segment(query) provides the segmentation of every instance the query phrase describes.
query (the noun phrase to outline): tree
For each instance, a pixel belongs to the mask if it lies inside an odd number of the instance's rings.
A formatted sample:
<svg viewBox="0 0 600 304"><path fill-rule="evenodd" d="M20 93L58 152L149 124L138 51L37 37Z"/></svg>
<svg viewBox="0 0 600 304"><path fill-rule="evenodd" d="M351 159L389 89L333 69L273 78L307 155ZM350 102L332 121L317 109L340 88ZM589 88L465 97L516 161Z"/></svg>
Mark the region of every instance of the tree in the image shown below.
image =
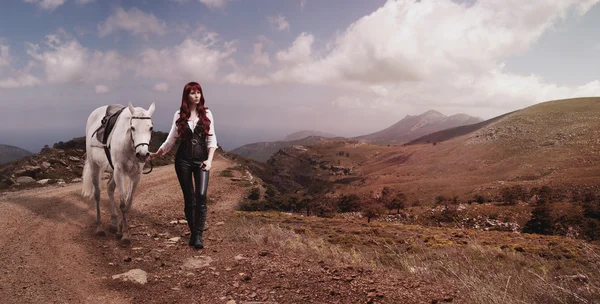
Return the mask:
<svg viewBox="0 0 600 304"><path fill-rule="evenodd" d="M367 217L369 223L372 218L375 218L385 213L386 209L385 208L382 204L375 201L371 201L364 206L362 211L363 215L363 216Z"/></svg>
<svg viewBox="0 0 600 304"><path fill-rule="evenodd" d="M352 212L360 210L360 198L355 194L351 194L349 195L343 195L337 204L340 211L341 212Z"/></svg>
<svg viewBox="0 0 600 304"><path fill-rule="evenodd" d="M404 209L407 201L407 199L404 193L398 193L395 197L387 202L386 207L389 211L395 209L398 214L400 209Z"/></svg>
<svg viewBox="0 0 600 304"><path fill-rule="evenodd" d="M541 201L536 208L532 211L532 215L529 221L525 225L523 231L525 233L533 233L549 235L553 233L553 219L551 213L551 208L549 203Z"/></svg>

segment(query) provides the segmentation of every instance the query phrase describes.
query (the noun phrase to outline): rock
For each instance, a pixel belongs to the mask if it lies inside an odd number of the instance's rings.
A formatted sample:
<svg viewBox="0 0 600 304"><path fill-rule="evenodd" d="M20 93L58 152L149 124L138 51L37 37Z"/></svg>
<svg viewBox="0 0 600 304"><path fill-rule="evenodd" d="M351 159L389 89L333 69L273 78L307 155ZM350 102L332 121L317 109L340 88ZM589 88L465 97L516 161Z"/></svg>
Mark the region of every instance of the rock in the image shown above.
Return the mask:
<svg viewBox="0 0 600 304"><path fill-rule="evenodd" d="M51 167L51 164L47 162L44 161L41 165L44 169L49 169L47 168Z"/></svg>
<svg viewBox="0 0 600 304"><path fill-rule="evenodd" d="M77 162L81 161L79 160L81 159L75 156L71 156L70 155L69 160Z"/></svg>
<svg viewBox="0 0 600 304"><path fill-rule="evenodd" d="M37 166L24 166L22 169L16 170L13 172L16 177L23 176L28 176L34 178L35 178L37 173L41 172L41 167Z"/></svg>
<svg viewBox="0 0 600 304"><path fill-rule="evenodd" d="M262 257L269 255L269 252L267 251L261 251L259 254L259 256L264 256Z"/></svg>
<svg viewBox="0 0 600 304"><path fill-rule="evenodd" d="M31 177L27 176L21 176L16 179L16 181L17 183L22 184L31 183L36 181Z"/></svg>
<svg viewBox="0 0 600 304"><path fill-rule="evenodd" d="M234 300L229 300L231 301L226 302L226 304L234 304L238 303Z"/></svg>
<svg viewBox="0 0 600 304"><path fill-rule="evenodd" d="M9 186L11 186L17 184L17 183L14 179L10 178L8 178L4 180L4 183Z"/></svg>
<svg viewBox="0 0 600 304"><path fill-rule="evenodd" d="M586 283L588 282L588 277L585 275L581 274L578 274L574 275L563 275L555 277L555 279L563 281L566 280L570 281Z"/></svg>
<svg viewBox="0 0 600 304"><path fill-rule="evenodd" d="M173 220L175 221L171 221L170 224L178 224L178 220Z"/></svg>
<svg viewBox="0 0 600 304"><path fill-rule="evenodd" d="M183 263L183 267L189 269L194 269L206 267L210 265L213 261L212 257L202 255L202 256L193 257L186 259Z"/></svg>
<svg viewBox="0 0 600 304"><path fill-rule="evenodd" d="M172 242L175 243L177 242L182 238L178 237L175 237L168 239L168 242Z"/></svg>
<svg viewBox="0 0 600 304"><path fill-rule="evenodd" d="M218 222L214 225L219 226L221 226L225 224L224 222Z"/></svg>
<svg viewBox="0 0 600 304"><path fill-rule="evenodd" d="M72 183L81 182L82 182L82 178L73 178L71 181Z"/></svg>
<svg viewBox="0 0 600 304"><path fill-rule="evenodd" d="M242 254L238 254L240 255L236 255L234 258L234 260L239 261L247 259L248 258L243 257Z"/></svg>
<svg viewBox="0 0 600 304"><path fill-rule="evenodd" d="M187 220L179 220L178 223L181 224L187 224L188 223Z"/></svg>
<svg viewBox="0 0 600 304"><path fill-rule="evenodd" d="M38 181L37 182L37 183L43 185L47 184L50 180L51 179L43 179Z"/></svg>
<svg viewBox="0 0 600 304"><path fill-rule="evenodd" d="M138 284L142 284L142 285L147 283L147 273L144 271L140 269L134 269L127 272L121 274L115 275L112 276L112 279L120 279L123 281L130 281Z"/></svg>

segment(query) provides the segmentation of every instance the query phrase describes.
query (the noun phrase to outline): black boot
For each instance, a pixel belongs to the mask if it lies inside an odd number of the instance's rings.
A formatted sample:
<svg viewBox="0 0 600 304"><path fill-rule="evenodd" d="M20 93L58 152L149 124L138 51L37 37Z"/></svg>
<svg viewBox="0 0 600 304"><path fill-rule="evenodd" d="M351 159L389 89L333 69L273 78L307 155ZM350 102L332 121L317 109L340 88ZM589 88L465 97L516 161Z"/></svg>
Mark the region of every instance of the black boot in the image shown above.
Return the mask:
<svg viewBox="0 0 600 304"><path fill-rule="evenodd" d="M193 246L197 249L203 249L203 233L205 226L207 208L206 205L206 199L197 203L195 211L194 222L194 231L195 233L193 237Z"/></svg>
<svg viewBox="0 0 600 304"><path fill-rule="evenodd" d="M195 204L188 204L187 206L186 204L184 210L187 223L190 230L190 234L189 246L193 246L194 244L195 235L194 224L194 218Z"/></svg>

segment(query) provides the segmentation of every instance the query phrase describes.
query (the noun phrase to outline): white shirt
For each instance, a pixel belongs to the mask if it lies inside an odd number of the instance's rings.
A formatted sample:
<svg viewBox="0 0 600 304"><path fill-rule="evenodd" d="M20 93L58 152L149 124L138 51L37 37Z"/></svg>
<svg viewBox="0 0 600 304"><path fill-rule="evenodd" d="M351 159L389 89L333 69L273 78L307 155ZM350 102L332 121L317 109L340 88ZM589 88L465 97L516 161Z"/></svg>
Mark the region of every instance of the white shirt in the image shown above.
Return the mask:
<svg viewBox="0 0 600 304"><path fill-rule="evenodd" d="M176 122L180 115L180 110L176 111L174 116L172 125L168 136L164 143L163 143L159 149L162 149L164 154L168 153L172 148L176 141L177 137L177 127ZM206 138L207 148L217 148L217 140L215 131L214 126L214 120L211 111L207 109L206 112L207 117L210 119L210 127L209 132L213 135L207 135ZM199 117L192 119L188 119L187 123L191 130L194 130L199 120Z"/></svg>

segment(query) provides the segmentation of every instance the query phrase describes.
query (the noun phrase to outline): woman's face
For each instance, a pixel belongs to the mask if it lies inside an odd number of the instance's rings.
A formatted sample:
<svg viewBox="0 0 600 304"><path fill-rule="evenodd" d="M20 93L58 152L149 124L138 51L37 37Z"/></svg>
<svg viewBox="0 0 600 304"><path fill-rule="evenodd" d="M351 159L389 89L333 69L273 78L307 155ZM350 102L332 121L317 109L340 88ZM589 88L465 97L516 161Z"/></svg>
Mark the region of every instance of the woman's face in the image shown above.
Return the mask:
<svg viewBox="0 0 600 304"><path fill-rule="evenodd" d="M192 89L189 94L189 103L196 106L200 104L201 96L200 90L194 89Z"/></svg>

